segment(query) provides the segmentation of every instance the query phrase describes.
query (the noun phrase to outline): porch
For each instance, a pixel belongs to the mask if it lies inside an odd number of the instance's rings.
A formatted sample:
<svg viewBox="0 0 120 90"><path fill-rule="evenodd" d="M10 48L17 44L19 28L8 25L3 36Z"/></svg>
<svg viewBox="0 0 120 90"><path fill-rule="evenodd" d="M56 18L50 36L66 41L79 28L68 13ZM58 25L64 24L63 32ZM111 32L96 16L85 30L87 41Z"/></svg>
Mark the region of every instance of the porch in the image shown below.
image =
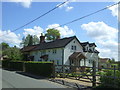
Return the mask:
<svg viewBox="0 0 120 90"><path fill-rule="evenodd" d="M75 66L82 66L80 68L78 67L71 67L71 71L74 72L79 72L80 70L84 70L86 66L86 59L85 55L81 52L74 52L69 58L70 62L70 65Z"/></svg>

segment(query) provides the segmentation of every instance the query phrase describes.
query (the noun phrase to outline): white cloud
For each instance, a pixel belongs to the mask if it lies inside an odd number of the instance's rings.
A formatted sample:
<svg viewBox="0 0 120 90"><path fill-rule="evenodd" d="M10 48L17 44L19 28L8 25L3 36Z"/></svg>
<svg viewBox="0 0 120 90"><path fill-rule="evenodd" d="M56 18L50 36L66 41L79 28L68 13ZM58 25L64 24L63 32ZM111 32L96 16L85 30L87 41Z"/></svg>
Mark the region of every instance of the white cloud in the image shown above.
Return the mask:
<svg viewBox="0 0 120 90"><path fill-rule="evenodd" d="M69 26L59 27L59 24L51 24L53 25L48 25L47 29L46 30L49 28L54 28L58 30L59 30L59 31L61 35L61 37L67 37L75 35L75 32L71 29L67 27Z"/></svg>
<svg viewBox="0 0 120 90"><path fill-rule="evenodd" d="M33 35L37 35L37 37L39 37L43 31L43 29L39 26L35 26L32 28L28 28L23 30L25 31L23 33L26 37L28 34Z"/></svg>
<svg viewBox="0 0 120 90"><path fill-rule="evenodd" d="M66 6L66 11L69 11L73 9L73 7L69 6L67 8Z"/></svg>
<svg viewBox="0 0 120 90"><path fill-rule="evenodd" d="M31 6L32 0L10 0L8 1L13 2L20 3L23 7L28 8Z"/></svg>
<svg viewBox="0 0 120 90"><path fill-rule="evenodd" d="M69 2L70 3L68 0L67 2L60 6L59 6L60 10L61 8L65 8L65 11L69 11L73 9L75 7L69 6ZM60 4L56 5L58 6Z"/></svg>
<svg viewBox="0 0 120 90"><path fill-rule="evenodd" d="M87 24L83 24L82 23L81 28L87 31L87 35L93 38L98 39L102 39L107 40L105 39L109 40L117 38L117 36L116 36L118 32L118 30L114 28L109 26L103 22L91 22Z"/></svg>
<svg viewBox="0 0 120 90"><path fill-rule="evenodd" d="M103 22L91 22L87 24L82 24L81 27L82 29L87 31L87 35L95 40L97 45L100 47L98 48L97 48L100 53L100 56L103 57L107 57L116 58L114 59L118 60L118 41L117 43L118 37L118 30L110 26L109 26Z"/></svg>
<svg viewBox="0 0 120 90"><path fill-rule="evenodd" d="M11 30L6 30L4 31L0 30L0 43L3 42L4 42L8 43L12 45L16 45L18 48L21 41L20 38L20 34L14 34L16 33L9 31Z"/></svg>
<svg viewBox="0 0 120 90"><path fill-rule="evenodd" d="M113 6L107 9L111 10L111 14L115 17L117 17L117 18L120 22L120 17L118 16L120 13L120 7L117 3L117 5Z"/></svg>

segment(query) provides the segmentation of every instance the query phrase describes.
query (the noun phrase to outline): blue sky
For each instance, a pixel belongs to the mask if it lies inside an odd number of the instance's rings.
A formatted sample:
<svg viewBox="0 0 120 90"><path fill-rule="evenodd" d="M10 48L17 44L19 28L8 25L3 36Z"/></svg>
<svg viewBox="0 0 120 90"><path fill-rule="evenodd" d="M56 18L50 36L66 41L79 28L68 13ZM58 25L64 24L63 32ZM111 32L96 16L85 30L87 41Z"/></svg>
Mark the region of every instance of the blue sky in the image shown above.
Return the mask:
<svg viewBox="0 0 120 90"><path fill-rule="evenodd" d="M91 42L95 42L98 47L96 49L100 51L100 56L103 57L108 57L117 59L117 39L118 21L120 20L117 20L118 15L116 14L117 12L117 10L115 6L111 8L98 13L88 17L80 20L71 24L61 27L58 28L60 32L62 37L67 37L71 36L76 35L81 42L87 41ZM40 33L47 30L46 29L46 28L55 27L75 19L81 17L90 13L98 10L110 5L114 4L116 2L69 2L55 10L47 15L28 25L23 28L22 28L3 37L2 36L2 41L9 43L11 45L15 45L19 46L19 44L21 41L22 37L28 35L26 34L30 34L40 36ZM30 21L46 12L54 7L60 3L61 2L31 2L27 3L11 2L3 2L2 5L2 31L0 31L0 35L5 34L25 24Z"/></svg>

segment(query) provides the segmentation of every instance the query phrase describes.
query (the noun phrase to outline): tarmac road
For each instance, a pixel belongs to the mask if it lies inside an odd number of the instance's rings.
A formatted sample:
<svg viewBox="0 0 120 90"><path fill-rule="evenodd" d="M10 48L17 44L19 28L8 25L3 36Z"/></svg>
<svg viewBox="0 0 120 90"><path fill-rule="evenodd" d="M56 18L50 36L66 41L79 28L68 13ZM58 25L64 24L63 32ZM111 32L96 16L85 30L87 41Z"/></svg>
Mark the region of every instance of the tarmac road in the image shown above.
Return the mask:
<svg viewBox="0 0 120 90"><path fill-rule="evenodd" d="M68 88L66 86L56 83L49 81L45 79L36 79L29 77L19 74L14 71L1 70L0 68L0 71L2 71L2 78L0 78L0 83L2 80L2 88Z"/></svg>

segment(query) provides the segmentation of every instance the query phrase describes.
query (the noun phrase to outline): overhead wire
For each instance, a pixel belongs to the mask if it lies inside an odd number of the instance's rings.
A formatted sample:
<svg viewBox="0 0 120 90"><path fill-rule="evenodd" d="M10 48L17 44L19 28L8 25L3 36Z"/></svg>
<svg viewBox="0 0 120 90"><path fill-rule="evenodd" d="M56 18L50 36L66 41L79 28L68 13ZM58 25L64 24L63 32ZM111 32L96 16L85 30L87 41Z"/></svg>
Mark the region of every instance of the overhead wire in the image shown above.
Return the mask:
<svg viewBox="0 0 120 90"><path fill-rule="evenodd" d="M11 31L12 32L14 32L30 24L39 19L53 11L63 5L69 1L70 0L66 0L66 1L57 5L53 8L41 15L27 23ZM6 34L2 35L0 37L6 35ZM7 32L7 34L8 34L8 33Z"/></svg>
<svg viewBox="0 0 120 90"><path fill-rule="evenodd" d="M53 29L57 29L55 28L61 27L65 25L67 25L80 20L84 18L88 17L92 15L102 11L114 6L118 4L120 4L120 2L114 4L101 9L94 12L81 17L68 22L60 25L56 27L52 28Z"/></svg>
<svg viewBox="0 0 120 90"><path fill-rule="evenodd" d="M82 19L90 16L102 11L114 6L118 4L120 4L120 2L114 4L101 9L91 13L81 17L68 22L60 25L56 27L52 28L53 29L57 29L55 28L61 27L65 25L67 25L80 20ZM33 22L46 15L56 9L64 4L70 0L68 0L58 5L52 9L47 12L43 14L31 21L16 29L10 32L14 32L24 27ZM4 36L3 34L2 36ZM0 35L0 37L1 37L1 36Z"/></svg>

